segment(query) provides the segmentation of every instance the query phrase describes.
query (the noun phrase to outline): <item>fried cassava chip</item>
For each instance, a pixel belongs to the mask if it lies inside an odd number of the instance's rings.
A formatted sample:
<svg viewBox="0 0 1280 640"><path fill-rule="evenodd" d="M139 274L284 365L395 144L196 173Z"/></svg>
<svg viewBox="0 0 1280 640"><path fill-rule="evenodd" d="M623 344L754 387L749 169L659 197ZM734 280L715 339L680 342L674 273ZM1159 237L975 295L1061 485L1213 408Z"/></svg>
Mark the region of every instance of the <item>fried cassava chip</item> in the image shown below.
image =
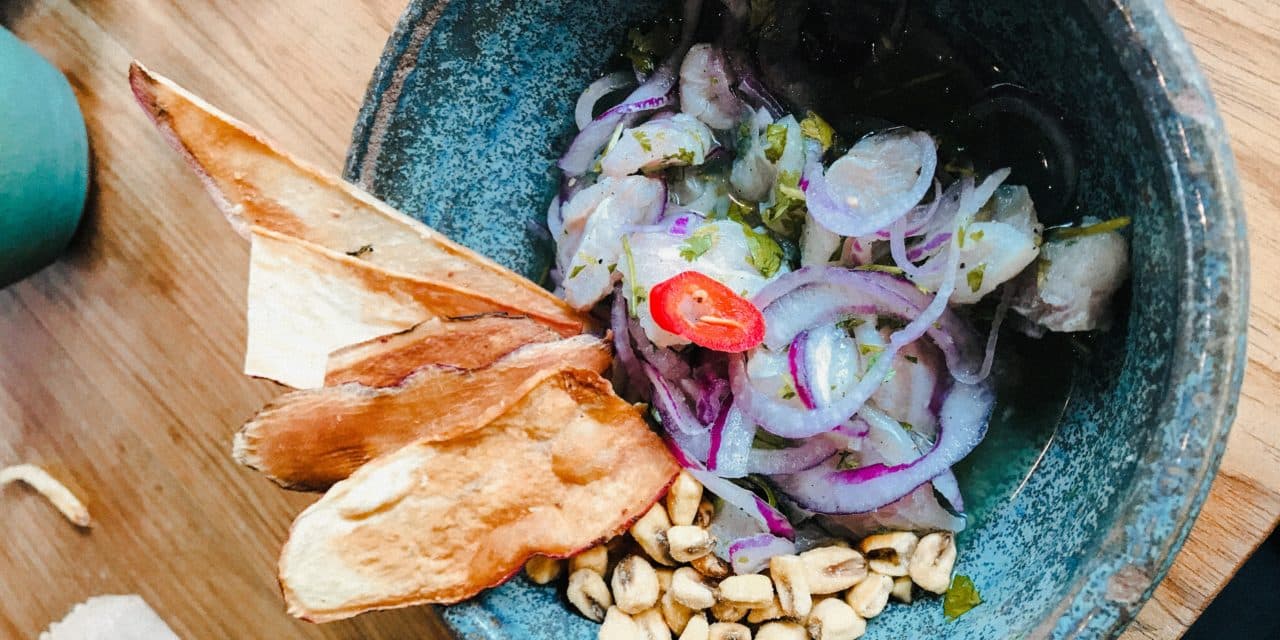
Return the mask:
<svg viewBox="0 0 1280 640"><path fill-rule="evenodd" d="M530 556L566 557L621 533L659 498L680 468L636 408L614 395L607 381L591 371L544 372L513 406L483 427L444 441L419 441L370 463L334 487L296 519L280 559L279 576L290 614L315 622L334 621L367 611L433 603L455 603L503 582L518 572Z"/></svg>
<svg viewBox="0 0 1280 640"><path fill-rule="evenodd" d="M332 386L353 382L372 387L396 386L416 369L428 364L465 369L477 369L488 365L526 344L555 341L559 338L558 334L528 318L490 314L425 322L407 331L380 337L339 350L329 356L325 385Z"/></svg>
<svg viewBox="0 0 1280 640"><path fill-rule="evenodd" d="M377 389L355 384L288 393L266 405L234 438L235 459L261 472L287 488L321 490L347 477L367 461L394 451L419 439L446 440L468 430L479 428L511 407L522 396L514 391L540 372L568 367L602 373L610 364L610 347L606 341L585 335L563 340L527 345L483 368L469 371L445 366L429 366L419 369L398 386Z"/></svg>
<svg viewBox="0 0 1280 640"><path fill-rule="evenodd" d="M347 346L411 328L427 320L516 310L496 300L443 282L387 271L358 259L338 253L315 244L258 227L253 227L248 292L248 333L245 364L246 374L268 378L299 389L323 387L330 354Z"/></svg>
<svg viewBox="0 0 1280 640"><path fill-rule="evenodd" d="M546 324L564 336L578 334L591 324L587 318L536 284L449 239L341 179L292 157L271 141L162 76L154 75L136 62L130 67L130 82L134 96L171 145L183 155L235 229L248 238L254 225L311 242L336 252L353 256L383 269L441 282L503 300L508 307Z"/></svg>

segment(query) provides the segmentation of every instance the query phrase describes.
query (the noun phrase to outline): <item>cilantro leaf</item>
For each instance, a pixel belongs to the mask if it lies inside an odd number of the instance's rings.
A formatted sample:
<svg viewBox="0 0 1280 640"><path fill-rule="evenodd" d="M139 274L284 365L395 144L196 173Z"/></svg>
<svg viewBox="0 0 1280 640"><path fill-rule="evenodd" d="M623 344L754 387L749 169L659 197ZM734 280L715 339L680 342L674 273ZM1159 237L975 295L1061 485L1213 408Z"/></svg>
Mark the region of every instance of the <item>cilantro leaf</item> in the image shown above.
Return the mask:
<svg viewBox="0 0 1280 640"><path fill-rule="evenodd" d="M741 223L746 240L749 253L746 261L766 278L772 277L782 266L784 256L781 248L775 240L765 232L759 232L743 223Z"/></svg>
<svg viewBox="0 0 1280 640"><path fill-rule="evenodd" d="M587 266L584 264L579 264L572 269L567 279L572 279L578 276L581 272Z"/></svg>
<svg viewBox="0 0 1280 640"><path fill-rule="evenodd" d="M779 450L793 448L800 446L800 442L775 435L762 429L758 429L753 441L753 448L765 450Z"/></svg>
<svg viewBox="0 0 1280 640"><path fill-rule="evenodd" d="M804 211L804 194L799 188L800 176L798 172L783 171L779 176L775 185L772 205L761 211L761 217L766 226L785 235L789 235L797 229L799 220L802 216L797 214Z"/></svg>
<svg viewBox="0 0 1280 640"><path fill-rule="evenodd" d="M984 602L970 577L962 575L956 575L943 598L943 611L946 619L952 621Z"/></svg>
<svg viewBox="0 0 1280 640"><path fill-rule="evenodd" d="M688 262L692 262L706 253L713 247L716 240L716 229L712 226L705 226L700 228L690 235L681 246L680 251L680 256Z"/></svg>
<svg viewBox="0 0 1280 640"><path fill-rule="evenodd" d="M765 135L766 145L764 149L764 153L766 157L770 162L777 163L785 152L787 140L787 126L782 124L770 124L766 129Z"/></svg>
<svg viewBox="0 0 1280 640"><path fill-rule="evenodd" d="M841 471L846 470L851 470L859 468L860 464L856 456L853 452L842 452L836 465L836 469Z"/></svg>
<svg viewBox="0 0 1280 640"><path fill-rule="evenodd" d="M802 134L805 136L821 143L823 152L828 150L833 144L834 140L834 129L819 115L811 111L807 115L800 123Z"/></svg>
<svg viewBox="0 0 1280 640"><path fill-rule="evenodd" d="M972 292L977 292L982 288L984 277L986 263L982 263L978 265L967 274L967 282Z"/></svg>
<svg viewBox="0 0 1280 640"><path fill-rule="evenodd" d="M643 151L648 152L652 152L652 145L646 133L640 130L633 130L631 134L633 137L639 144Z"/></svg>
<svg viewBox="0 0 1280 640"><path fill-rule="evenodd" d="M1052 230L1052 240L1066 240L1120 230L1130 225L1131 221L1130 217L1125 216L1112 219L1082 227L1059 228Z"/></svg>

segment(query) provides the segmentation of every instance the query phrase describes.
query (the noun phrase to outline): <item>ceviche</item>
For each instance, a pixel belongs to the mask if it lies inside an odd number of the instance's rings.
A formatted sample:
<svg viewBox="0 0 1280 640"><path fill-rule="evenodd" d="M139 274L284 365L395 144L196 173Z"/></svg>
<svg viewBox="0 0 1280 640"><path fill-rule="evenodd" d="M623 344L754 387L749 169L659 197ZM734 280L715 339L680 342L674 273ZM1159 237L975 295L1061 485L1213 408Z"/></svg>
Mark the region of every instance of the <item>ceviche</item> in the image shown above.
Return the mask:
<svg viewBox="0 0 1280 640"><path fill-rule="evenodd" d="M745 41L752 37L754 3L727 2L719 25L698 25L704 7L691 0L666 56L633 57L634 69L606 75L587 87L576 104L577 132L558 164L564 177L547 219L556 246L555 291L576 309L607 311L616 353L615 387L625 398L651 406L653 420L689 478L718 500L702 535L673 529L658 564L669 564L677 536L693 536L737 575L781 570L770 561L843 540L871 540L872 566L838 589L854 589L877 574L867 593L912 592L906 557L930 534L951 548L941 579L919 578L915 585L940 594L952 587L953 534L965 528L963 491L951 468L983 440L995 399L991 376L1001 328L1008 317L1025 333L1090 331L1107 324L1109 300L1127 277L1126 218L1094 219L1046 230L1028 191L1008 167L981 174L941 165L932 134L897 124L866 131L836 131L825 114L777 96L800 94L762 81ZM903 568L875 565L893 553L902 553ZM643 547L645 526L632 530ZM911 536L887 541L872 534ZM620 610L615 621L641 612Z"/></svg>

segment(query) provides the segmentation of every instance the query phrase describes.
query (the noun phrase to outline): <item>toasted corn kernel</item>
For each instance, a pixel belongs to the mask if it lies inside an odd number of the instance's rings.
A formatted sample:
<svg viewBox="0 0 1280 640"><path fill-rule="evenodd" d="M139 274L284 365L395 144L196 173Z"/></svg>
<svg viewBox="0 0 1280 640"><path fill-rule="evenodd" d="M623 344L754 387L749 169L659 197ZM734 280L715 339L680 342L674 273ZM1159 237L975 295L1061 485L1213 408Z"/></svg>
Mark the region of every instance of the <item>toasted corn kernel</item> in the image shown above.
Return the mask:
<svg viewBox="0 0 1280 640"><path fill-rule="evenodd" d="M812 596L808 585L806 565L800 557L795 555L774 556L770 561L770 572L781 609L787 616L803 620L810 612L812 607Z"/></svg>
<svg viewBox="0 0 1280 640"><path fill-rule="evenodd" d="M737 622L745 618L749 611L749 607L726 601L719 601L711 607L712 616L718 621L723 622Z"/></svg>
<svg viewBox="0 0 1280 640"><path fill-rule="evenodd" d="M611 607L603 617L603 622L598 633L598 640L639 640L643 637L639 626L632 617L615 607Z"/></svg>
<svg viewBox="0 0 1280 640"><path fill-rule="evenodd" d="M684 630L679 637L679 640L709 640L709 624L705 614L697 614L691 618L685 626Z"/></svg>
<svg viewBox="0 0 1280 640"><path fill-rule="evenodd" d="M750 610L747 617L748 622L754 624L786 617L785 613L782 610L776 593L769 604L762 607L755 607Z"/></svg>
<svg viewBox="0 0 1280 640"><path fill-rule="evenodd" d="M669 554L665 533L671 526L665 509L660 505L654 505L648 512L633 524L630 530L631 535L652 560L664 565L672 566L676 564Z"/></svg>
<svg viewBox="0 0 1280 640"><path fill-rule="evenodd" d="M694 520L691 524L705 528L709 527L715 515L715 508L713 503L708 500L703 499L699 504Z"/></svg>
<svg viewBox="0 0 1280 640"><path fill-rule="evenodd" d="M909 576L895 578L893 588L890 594L896 599L905 603L911 603L913 600L913 587L914 585Z"/></svg>
<svg viewBox="0 0 1280 640"><path fill-rule="evenodd" d="M806 627L812 640L854 640L862 636L866 629L866 621L858 616L846 603L837 598L827 598L815 604L813 609L807 619Z"/></svg>
<svg viewBox="0 0 1280 640"><path fill-rule="evenodd" d="M679 562L688 562L709 554L715 547L715 540L706 529L689 525L679 525L669 528L666 532L666 538L670 555L675 560Z"/></svg>
<svg viewBox="0 0 1280 640"><path fill-rule="evenodd" d="M674 571L673 569L659 567L655 567L655 572L658 580L660 593L665 593L669 591Z"/></svg>
<svg viewBox="0 0 1280 640"><path fill-rule="evenodd" d="M619 562L614 569L611 581L613 596L616 606L624 612L633 615L637 614L656 605L659 597L659 582L655 571L650 563L639 555L631 555Z"/></svg>
<svg viewBox="0 0 1280 640"><path fill-rule="evenodd" d="M675 599L670 592L666 592L660 597L659 606L664 620L672 632L678 634L682 633L695 612Z"/></svg>
<svg viewBox="0 0 1280 640"><path fill-rule="evenodd" d="M608 565L608 548L604 545L600 545L587 550L573 557L569 561L569 569L570 575L581 569L588 569L594 571L602 576L607 575Z"/></svg>
<svg viewBox="0 0 1280 640"><path fill-rule="evenodd" d="M812 594L827 594L836 593L852 587L867 575L866 560L860 553L851 549L835 546L829 546L810 550L799 555L805 566L807 583Z"/></svg>
<svg viewBox="0 0 1280 640"><path fill-rule="evenodd" d="M869 536L862 541L859 548L866 557L871 570L886 576L897 577L908 575L908 565L911 555L915 551L919 538L912 532L890 532Z"/></svg>
<svg viewBox="0 0 1280 640"><path fill-rule="evenodd" d="M632 617L639 628L640 632L637 640L671 640L672 636L667 624L658 608L650 608Z"/></svg>
<svg viewBox="0 0 1280 640"><path fill-rule="evenodd" d="M710 625L709 634L709 640L751 640L751 632L749 628L741 624L726 622L718 622Z"/></svg>
<svg viewBox="0 0 1280 640"><path fill-rule="evenodd" d="M804 627L797 623L788 621L779 621L775 622L770 622L761 626L755 635L755 640L808 640L807 632Z"/></svg>
<svg viewBox="0 0 1280 640"><path fill-rule="evenodd" d="M530 580L536 584L543 585L550 583L560 576L564 568L565 564L562 560L535 555L528 560L525 565L525 570Z"/></svg>
<svg viewBox="0 0 1280 640"><path fill-rule="evenodd" d="M689 525L693 524L698 514L703 492L703 486L686 471L682 471L676 478L666 496L666 506L670 520L675 525Z"/></svg>
<svg viewBox="0 0 1280 640"><path fill-rule="evenodd" d="M727 577L732 574L732 569L726 561L711 553L698 557L689 562L690 566L703 575L715 579L721 579Z"/></svg>
<svg viewBox="0 0 1280 640"><path fill-rule="evenodd" d="M593 571L584 569L571 574L568 585L567 594L568 600L587 618L596 622L602 622L608 610L614 603L610 592L601 575Z"/></svg>
<svg viewBox="0 0 1280 640"><path fill-rule="evenodd" d="M909 562L909 575L914 582L923 589L938 594L944 593L949 586L951 574L957 555L953 534L949 532L929 534L921 538Z"/></svg>
<svg viewBox="0 0 1280 640"><path fill-rule="evenodd" d="M849 591L846 597L846 603L853 609L856 614L865 619L870 619L880 614L886 606L894 585L894 578L872 572Z"/></svg>
<svg viewBox="0 0 1280 640"><path fill-rule="evenodd" d="M749 607L760 607L769 605L772 601L774 595L772 582L768 576L756 574L738 575L727 577L719 585L720 598L725 601Z"/></svg>
<svg viewBox="0 0 1280 640"><path fill-rule="evenodd" d="M700 573L688 567L681 567L674 572L671 585L671 594L675 600L688 607L695 610L706 609L714 605L716 601L715 590Z"/></svg>

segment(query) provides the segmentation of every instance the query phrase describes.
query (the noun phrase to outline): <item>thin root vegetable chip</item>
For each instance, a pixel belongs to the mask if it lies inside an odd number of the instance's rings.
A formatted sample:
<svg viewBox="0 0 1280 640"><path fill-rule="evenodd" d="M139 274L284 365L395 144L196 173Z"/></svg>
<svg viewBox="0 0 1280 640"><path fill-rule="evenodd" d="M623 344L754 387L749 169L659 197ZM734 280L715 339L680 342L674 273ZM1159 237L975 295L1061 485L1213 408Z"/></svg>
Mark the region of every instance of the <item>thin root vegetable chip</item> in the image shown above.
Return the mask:
<svg viewBox="0 0 1280 640"><path fill-rule="evenodd" d="M183 155L235 229L247 238L254 225L310 242L339 253L356 256L374 266L484 294L568 336L583 332L591 321L541 287L445 237L337 177L298 160L261 135L166 78L153 74L136 62L130 67L130 84L138 102L174 148Z"/></svg>
<svg viewBox="0 0 1280 640"><path fill-rule="evenodd" d="M281 556L279 576L290 614L315 622L335 621L371 610L460 601L511 578L531 555L564 558L623 532L659 498L680 468L636 408L614 395L607 381L591 371L545 371L513 406L483 427L444 441L419 441L367 464L297 517Z"/></svg>
<svg viewBox="0 0 1280 640"><path fill-rule="evenodd" d="M381 388L352 384L288 393L266 405L235 437L234 450L236 459L289 488L322 490L352 474L360 465L421 439L446 440L468 430L482 427L522 398L521 386L544 371L571 368L602 372L610 365L610 349L607 341L585 335L553 342L527 344L483 369L463 370L447 366L427 366L416 371L398 386Z"/></svg>
<svg viewBox="0 0 1280 640"><path fill-rule="evenodd" d="M329 355L325 386L334 386L354 382L371 387L384 387L398 385L415 370L429 364L470 370L483 367L527 344L553 341L559 338L558 334L526 317L516 317L498 314L483 315L425 322L405 332L378 337L366 342L344 348Z"/></svg>

